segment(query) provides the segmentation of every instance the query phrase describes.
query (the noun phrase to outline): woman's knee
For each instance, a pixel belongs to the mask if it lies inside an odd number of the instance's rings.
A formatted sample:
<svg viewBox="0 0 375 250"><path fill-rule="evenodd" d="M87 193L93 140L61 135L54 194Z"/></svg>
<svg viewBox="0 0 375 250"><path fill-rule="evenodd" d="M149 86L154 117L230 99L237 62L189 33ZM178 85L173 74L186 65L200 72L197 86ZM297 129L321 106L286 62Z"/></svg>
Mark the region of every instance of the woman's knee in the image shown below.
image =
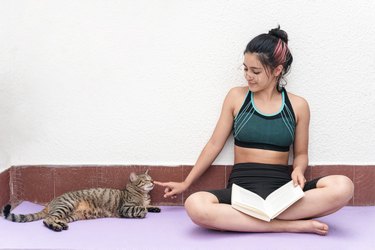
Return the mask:
<svg viewBox="0 0 375 250"><path fill-rule="evenodd" d="M342 175L333 175L335 176L330 176L330 178L324 181L323 178L324 184L328 187L330 187L330 191L332 195L332 198L333 202L343 203L347 203L353 196L354 192L354 185L351 179L346 176Z"/></svg>
<svg viewBox="0 0 375 250"><path fill-rule="evenodd" d="M185 208L189 216L193 222L199 225L206 225L209 221L210 219L209 206L213 203L211 199L213 197L210 197L212 194L205 192L196 192L198 193L194 193L187 198L185 202Z"/></svg>

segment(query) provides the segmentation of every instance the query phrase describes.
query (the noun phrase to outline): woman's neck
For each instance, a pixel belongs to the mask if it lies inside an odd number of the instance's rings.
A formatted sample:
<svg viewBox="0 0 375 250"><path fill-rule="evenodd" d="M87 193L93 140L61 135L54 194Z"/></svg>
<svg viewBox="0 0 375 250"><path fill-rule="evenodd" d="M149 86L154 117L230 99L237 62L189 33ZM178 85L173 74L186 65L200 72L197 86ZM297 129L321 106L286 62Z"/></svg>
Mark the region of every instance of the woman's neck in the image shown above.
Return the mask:
<svg viewBox="0 0 375 250"><path fill-rule="evenodd" d="M259 100L263 102L269 102L280 96L280 92L277 91L276 87L272 86L274 87L267 88L261 91L254 93L254 98L256 95L257 100Z"/></svg>

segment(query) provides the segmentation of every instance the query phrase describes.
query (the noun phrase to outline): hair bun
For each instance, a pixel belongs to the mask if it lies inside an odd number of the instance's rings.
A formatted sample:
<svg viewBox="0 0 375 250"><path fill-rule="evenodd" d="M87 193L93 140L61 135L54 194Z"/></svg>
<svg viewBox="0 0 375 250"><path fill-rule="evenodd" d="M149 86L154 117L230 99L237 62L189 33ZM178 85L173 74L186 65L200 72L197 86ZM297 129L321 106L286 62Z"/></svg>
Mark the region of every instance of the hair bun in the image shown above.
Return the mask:
<svg viewBox="0 0 375 250"><path fill-rule="evenodd" d="M280 29L280 25L276 28L272 29L267 33L270 35L280 39L287 44L288 42L288 37L287 33L283 30Z"/></svg>

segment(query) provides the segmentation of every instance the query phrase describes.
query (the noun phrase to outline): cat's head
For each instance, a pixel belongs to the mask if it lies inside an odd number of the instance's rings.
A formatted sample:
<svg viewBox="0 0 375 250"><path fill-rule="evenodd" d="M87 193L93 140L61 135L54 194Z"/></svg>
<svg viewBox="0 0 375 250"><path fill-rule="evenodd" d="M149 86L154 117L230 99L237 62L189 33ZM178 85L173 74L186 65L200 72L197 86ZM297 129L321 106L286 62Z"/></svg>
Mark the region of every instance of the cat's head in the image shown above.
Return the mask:
<svg viewBox="0 0 375 250"><path fill-rule="evenodd" d="M139 174L133 173L135 172L130 173L129 179L132 186L136 188L138 190L143 193L147 193L151 191L154 187L154 185L152 177L148 174L148 169L145 173Z"/></svg>

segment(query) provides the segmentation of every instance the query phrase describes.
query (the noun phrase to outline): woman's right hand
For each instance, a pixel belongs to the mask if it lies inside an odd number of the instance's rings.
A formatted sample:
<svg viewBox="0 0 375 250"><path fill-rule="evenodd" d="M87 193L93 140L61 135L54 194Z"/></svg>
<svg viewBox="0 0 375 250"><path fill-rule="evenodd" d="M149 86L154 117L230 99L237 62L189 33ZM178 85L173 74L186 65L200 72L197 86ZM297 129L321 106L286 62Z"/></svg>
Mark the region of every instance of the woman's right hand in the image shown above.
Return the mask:
<svg viewBox="0 0 375 250"><path fill-rule="evenodd" d="M164 198L170 198L168 197L175 198L176 198L176 195L181 193L185 191L188 187L188 185L184 182L162 182L154 181L154 184L164 187L165 187L164 194Z"/></svg>

